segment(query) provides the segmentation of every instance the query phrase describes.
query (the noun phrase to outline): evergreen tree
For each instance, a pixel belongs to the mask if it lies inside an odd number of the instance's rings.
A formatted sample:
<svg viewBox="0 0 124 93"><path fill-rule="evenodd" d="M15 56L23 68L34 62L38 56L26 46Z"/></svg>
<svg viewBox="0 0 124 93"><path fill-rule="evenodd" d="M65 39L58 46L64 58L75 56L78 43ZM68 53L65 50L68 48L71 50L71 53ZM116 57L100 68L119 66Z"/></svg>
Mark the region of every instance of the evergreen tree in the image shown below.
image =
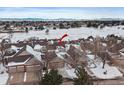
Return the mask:
<svg viewBox="0 0 124 93"><path fill-rule="evenodd" d="M74 80L74 85L92 85L93 83L91 78L87 73L84 68L85 67L78 67L76 70L77 79L76 77Z"/></svg>
<svg viewBox="0 0 124 93"><path fill-rule="evenodd" d="M47 28L45 32L47 36L49 34L49 30Z"/></svg>
<svg viewBox="0 0 124 93"><path fill-rule="evenodd" d="M28 32L28 28L26 26L25 31L27 34Z"/></svg>
<svg viewBox="0 0 124 93"><path fill-rule="evenodd" d="M30 30L33 30L33 27L30 27Z"/></svg>
<svg viewBox="0 0 124 93"><path fill-rule="evenodd" d="M72 28L81 27L80 23L78 22L73 22L71 25Z"/></svg>
<svg viewBox="0 0 124 93"><path fill-rule="evenodd" d="M38 27L36 25L35 28L36 32L38 29Z"/></svg>
<svg viewBox="0 0 124 93"><path fill-rule="evenodd" d="M42 26L38 26L38 30L44 30L44 27Z"/></svg>
<svg viewBox="0 0 124 93"><path fill-rule="evenodd" d="M60 29L64 29L65 28L63 23L60 23L59 26Z"/></svg>
<svg viewBox="0 0 124 93"><path fill-rule="evenodd" d="M54 69L50 70L50 72L47 71L42 80L40 84L43 85L60 85L63 81L63 80L62 76L58 74L58 70L52 70Z"/></svg>

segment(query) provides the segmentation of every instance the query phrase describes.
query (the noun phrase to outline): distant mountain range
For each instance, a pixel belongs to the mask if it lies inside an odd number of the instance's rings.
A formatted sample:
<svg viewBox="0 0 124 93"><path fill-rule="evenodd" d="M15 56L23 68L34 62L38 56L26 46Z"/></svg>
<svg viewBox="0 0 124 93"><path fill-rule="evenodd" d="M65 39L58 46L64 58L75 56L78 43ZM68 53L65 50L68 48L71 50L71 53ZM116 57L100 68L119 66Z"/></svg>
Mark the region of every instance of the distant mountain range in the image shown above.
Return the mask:
<svg viewBox="0 0 124 93"><path fill-rule="evenodd" d="M36 18L0 18L0 21L72 21L81 20L79 19L70 19L64 18L54 19L50 19Z"/></svg>
<svg viewBox="0 0 124 93"><path fill-rule="evenodd" d="M115 21L119 21L124 20L124 18L105 18L91 19L76 19L68 18L70 19L66 18L62 18L54 19L50 19L36 18L0 18L0 21L79 21L83 20L81 21L89 20L93 20L106 21L113 21L111 20Z"/></svg>

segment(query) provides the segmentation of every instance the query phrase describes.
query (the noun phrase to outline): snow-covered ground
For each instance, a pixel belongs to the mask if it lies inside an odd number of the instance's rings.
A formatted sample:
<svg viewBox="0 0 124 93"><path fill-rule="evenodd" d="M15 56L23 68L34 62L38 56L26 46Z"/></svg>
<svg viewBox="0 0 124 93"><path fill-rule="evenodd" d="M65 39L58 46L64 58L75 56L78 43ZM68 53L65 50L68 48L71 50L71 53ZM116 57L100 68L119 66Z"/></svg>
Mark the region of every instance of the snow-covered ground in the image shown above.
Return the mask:
<svg viewBox="0 0 124 93"><path fill-rule="evenodd" d="M1 43L3 39L8 38L9 35L6 33L0 33L0 41Z"/></svg>
<svg viewBox="0 0 124 93"><path fill-rule="evenodd" d="M75 69L71 67L71 66L66 64L64 68L62 68L58 69L59 74L60 74L65 78L73 79L78 77L77 76L75 72Z"/></svg>
<svg viewBox="0 0 124 93"><path fill-rule="evenodd" d="M113 79L118 77L122 77L123 76L121 72L115 67L114 66L110 66L106 63L104 67L105 68L101 68L103 67L103 63L100 59L96 59L94 62L94 63L96 66L95 67L91 67L91 69L89 66L90 71L92 71L92 72L96 78L103 79ZM90 59L94 60L94 55L87 55Z"/></svg>
<svg viewBox="0 0 124 93"><path fill-rule="evenodd" d="M0 62L0 85L5 85L6 84L9 77L8 72L7 74L6 69Z"/></svg>
<svg viewBox="0 0 124 93"><path fill-rule="evenodd" d="M66 29L62 29L50 30L49 34L47 35L46 36L45 30L41 31L30 31L27 33L13 33L12 40L11 38L12 42L15 42L19 40L21 41L26 40L29 38L34 37L36 37L40 39L46 39L44 38L50 39L54 39L63 37L61 36L65 34L66 34L70 35L68 36L63 40L74 40L80 38L87 38L87 37L92 35L93 36L95 37L96 36L106 37L107 35L114 34L120 36L124 36L124 29L118 29L118 27L123 28L124 26L114 26L112 27L106 27L102 29L98 29L85 27L77 28ZM4 36L6 35L5 33L1 33L3 37Z"/></svg>
<svg viewBox="0 0 124 93"><path fill-rule="evenodd" d="M69 65L70 64L65 63L65 66L63 68L59 68L58 70L59 74L60 74L65 78L67 78L72 79L77 78L75 71L76 70ZM65 60L66 63L66 61L64 57L62 57L66 54L68 56L70 56L65 50L63 47L58 47L55 51L56 55L60 58L64 60Z"/></svg>

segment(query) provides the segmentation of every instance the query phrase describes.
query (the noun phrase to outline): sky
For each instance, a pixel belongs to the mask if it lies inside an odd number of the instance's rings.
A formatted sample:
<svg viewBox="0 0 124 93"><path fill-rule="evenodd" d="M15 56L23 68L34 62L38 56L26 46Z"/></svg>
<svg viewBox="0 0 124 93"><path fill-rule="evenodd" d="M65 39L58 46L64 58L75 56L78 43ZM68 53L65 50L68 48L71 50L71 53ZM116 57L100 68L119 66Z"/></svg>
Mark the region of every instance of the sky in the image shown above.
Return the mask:
<svg viewBox="0 0 124 93"><path fill-rule="evenodd" d="M0 7L0 18L37 18L52 19L65 18L82 19L89 19L106 18L124 18L124 7Z"/></svg>

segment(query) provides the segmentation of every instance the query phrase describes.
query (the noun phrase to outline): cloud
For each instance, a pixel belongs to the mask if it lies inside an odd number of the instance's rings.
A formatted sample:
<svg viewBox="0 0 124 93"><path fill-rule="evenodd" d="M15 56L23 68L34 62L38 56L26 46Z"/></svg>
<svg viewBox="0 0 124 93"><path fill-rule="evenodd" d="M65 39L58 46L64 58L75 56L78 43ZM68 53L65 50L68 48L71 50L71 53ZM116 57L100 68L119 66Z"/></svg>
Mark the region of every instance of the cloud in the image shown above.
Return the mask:
<svg viewBox="0 0 124 93"><path fill-rule="evenodd" d="M107 6L106 8L102 7L68 7L70 8L66 7L10 7L12 8L8 7L0 7L0 17L5 18L73 18L82 19L91 18L89 19L96 18L108 18L106 17L111 18L124 18L124 9L123 7L118 8L114 7L108 8Z"/></svg>

